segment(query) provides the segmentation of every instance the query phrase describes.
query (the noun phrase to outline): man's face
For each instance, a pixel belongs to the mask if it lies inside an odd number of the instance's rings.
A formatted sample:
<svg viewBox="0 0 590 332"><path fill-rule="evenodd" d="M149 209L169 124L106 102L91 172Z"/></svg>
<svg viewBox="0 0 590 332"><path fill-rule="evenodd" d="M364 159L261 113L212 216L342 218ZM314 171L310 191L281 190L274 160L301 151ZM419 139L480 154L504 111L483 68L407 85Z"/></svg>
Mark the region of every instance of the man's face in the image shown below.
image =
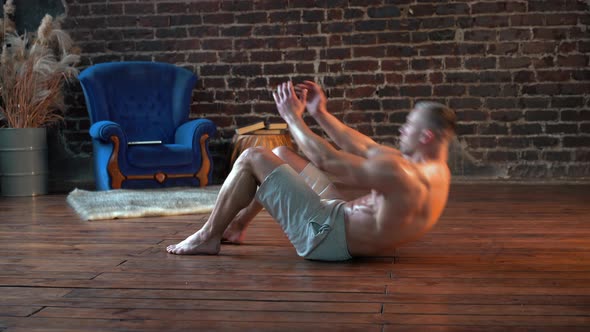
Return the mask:
<svg viewBox="0 0 590 332"><path fill-rule="evenodd" d="M426 129L426 114L423 110L415 109L408 114L405 124L400 129L400 139L399 137L400 145L400 150L403 154L412 155L420 146L422 144L424 132Z"/></svg>

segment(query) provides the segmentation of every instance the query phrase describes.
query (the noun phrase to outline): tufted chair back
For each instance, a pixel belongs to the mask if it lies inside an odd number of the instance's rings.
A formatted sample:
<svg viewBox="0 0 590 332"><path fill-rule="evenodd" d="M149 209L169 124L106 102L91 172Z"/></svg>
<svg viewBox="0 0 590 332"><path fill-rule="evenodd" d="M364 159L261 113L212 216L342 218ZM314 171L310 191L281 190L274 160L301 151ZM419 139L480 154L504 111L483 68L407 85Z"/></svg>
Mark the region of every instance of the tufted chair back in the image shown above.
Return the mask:
<svg viewBox="0 0 590 332"><path fill-rule="evenodd" d="M97 64L87 69L80 78L85 88L94 91L91 95L86 95L92 100L87 100L91 123L107 120L117 123L122 127L129 141L139 141L160 140L165 144L173 143L175 131L178 126L188 120L190 108L185 107L190 103L192 91L197 78L193 73L185 69L167 63L139 62L117 62L111 63Z"/></svg>

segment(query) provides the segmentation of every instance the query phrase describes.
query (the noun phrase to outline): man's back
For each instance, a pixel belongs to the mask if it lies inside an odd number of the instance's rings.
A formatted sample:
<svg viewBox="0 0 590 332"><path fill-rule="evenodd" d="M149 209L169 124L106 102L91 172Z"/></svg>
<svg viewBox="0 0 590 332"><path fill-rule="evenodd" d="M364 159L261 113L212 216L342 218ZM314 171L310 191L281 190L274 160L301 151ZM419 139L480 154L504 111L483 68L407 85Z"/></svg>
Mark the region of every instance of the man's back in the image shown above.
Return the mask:
<svg viewBox="0 0 590 332"><path fill-rule="evenodd" d="M347 241L350 253L354 256L375 256L392 254L395 247L418 238L435 224L443 210L447 199L450 180L450 173L446 162L438 161L431 161L415 164L407 160L407 172L400 172L392 177L384 177L388 190L372 190L370 194L351 201L347 203L346 216Z"/></svg>

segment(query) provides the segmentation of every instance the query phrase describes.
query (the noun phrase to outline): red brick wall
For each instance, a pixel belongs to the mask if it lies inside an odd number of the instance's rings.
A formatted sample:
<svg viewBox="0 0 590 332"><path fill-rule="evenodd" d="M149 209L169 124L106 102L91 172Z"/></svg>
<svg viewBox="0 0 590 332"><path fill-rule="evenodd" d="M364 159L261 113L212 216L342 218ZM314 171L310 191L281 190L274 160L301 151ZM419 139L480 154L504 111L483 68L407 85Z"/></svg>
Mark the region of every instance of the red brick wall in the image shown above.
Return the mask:
<svg viewBox="0 0 590 332"><path fill-rule="evenodd" d="M85 65L107 61L142 60L171 62L193 70L201 77L193 97L192 115L213 119L222 134L211 143L218 169L224 169L225 158L229 157L229 141L236 127L261 119L277 119L270 91L277 83L287 80L313 79L323 86L329 96L329 109L346 123L381 142L396 144L399 126L414 103L422 99L439 100L457 111L459 136L450 160L455 175L545 179L590 177L590 72L589 68L590 34L587 29L590 22L588 2L575 0L523 1L344 0L186 1L67 0L67 28L82 48ZM81 154L92 152L88 136L89 122L79 90L68 100L71 105L63 132L71 150Z"/></svg>

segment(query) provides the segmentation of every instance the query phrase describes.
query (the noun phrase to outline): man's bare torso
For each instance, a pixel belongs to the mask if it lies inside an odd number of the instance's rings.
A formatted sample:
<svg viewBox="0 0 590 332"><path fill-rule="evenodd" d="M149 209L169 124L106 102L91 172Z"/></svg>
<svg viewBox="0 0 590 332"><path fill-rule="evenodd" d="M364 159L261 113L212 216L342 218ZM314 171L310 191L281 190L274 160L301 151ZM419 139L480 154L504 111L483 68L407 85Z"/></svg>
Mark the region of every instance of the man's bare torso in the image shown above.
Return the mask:
<svg viewBox="0 0 590 332"><path fill-rule="evenodd" d="M346 218L347 240L349 250L352 256L375 256L392 255L395 247L419 237L434 225L438 219L446 203L450 179L450 174L446 164L430 164L419 167L423 184L404 186L392 183L392 190L386 193L381 193L374 190L369 194L346 203Z"/></svg>

